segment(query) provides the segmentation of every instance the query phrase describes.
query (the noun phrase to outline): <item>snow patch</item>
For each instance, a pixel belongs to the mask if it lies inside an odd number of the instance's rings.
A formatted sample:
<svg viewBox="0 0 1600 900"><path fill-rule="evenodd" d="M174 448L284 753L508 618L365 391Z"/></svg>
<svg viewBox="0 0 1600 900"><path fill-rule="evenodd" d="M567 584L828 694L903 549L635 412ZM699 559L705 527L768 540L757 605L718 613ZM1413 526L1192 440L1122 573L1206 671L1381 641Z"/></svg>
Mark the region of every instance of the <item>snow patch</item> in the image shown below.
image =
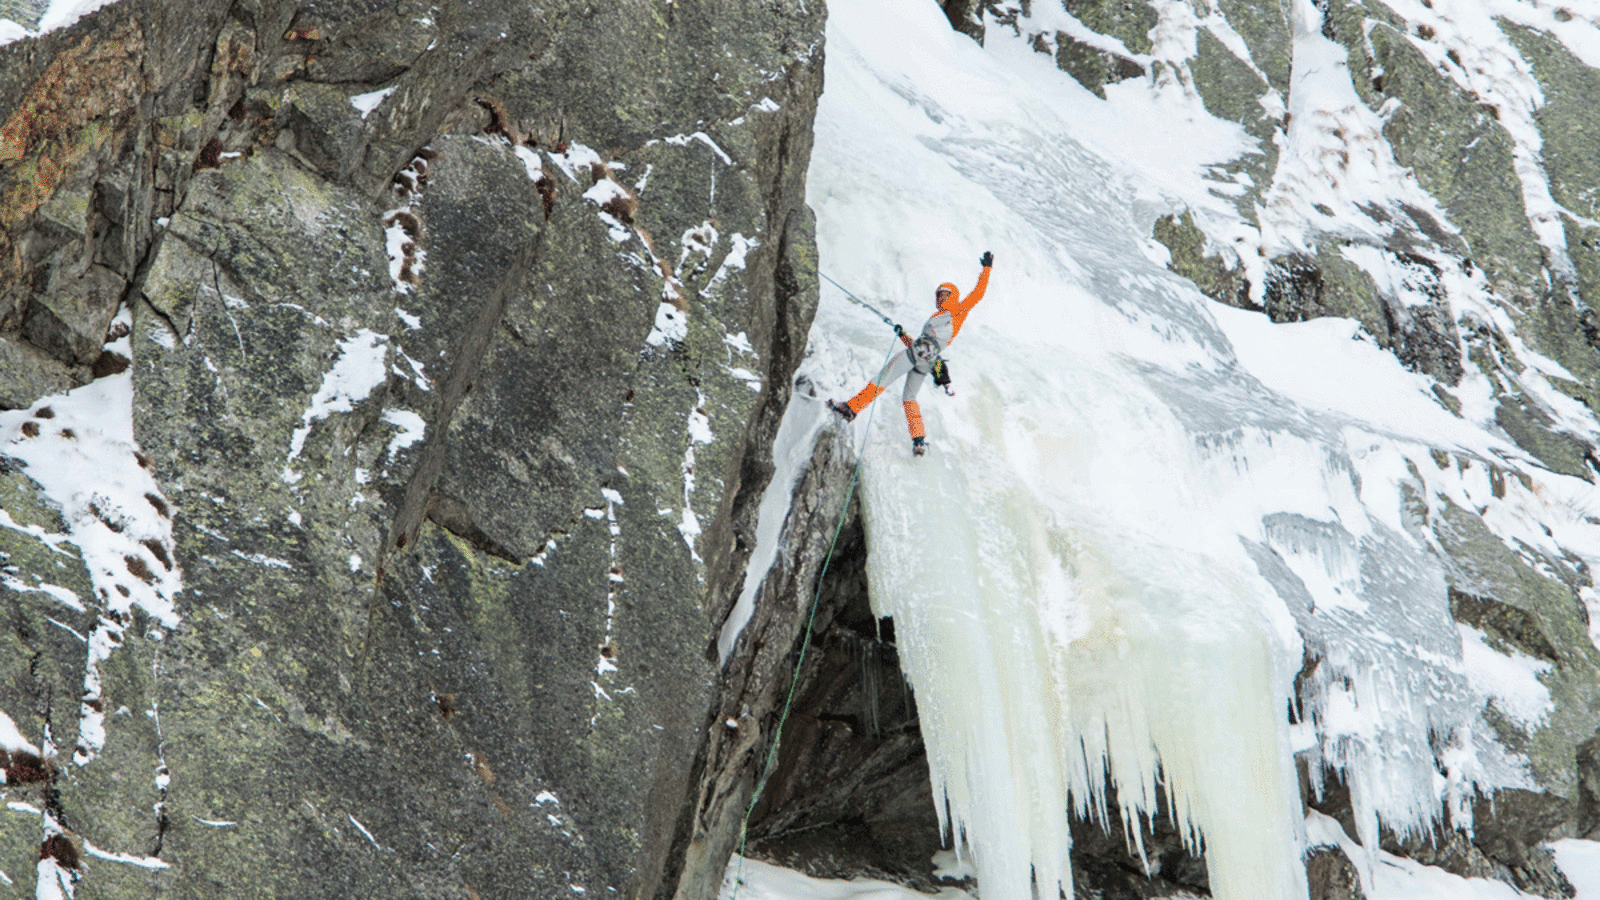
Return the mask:
<svg viewBox="0 0 1600 900"><path fill-rule="evenodd" d="M294 566L288 561L258 553L252 553L248 554L237 550L228 551L235 557L267 567L293 571ZM298 514L291 514L291 521L298 525Z"/></svg>
<svg viewBox="0 0 1600 900"><path fill-rule="evenodd" d="M365 826L351 814L347 814L347 818L364 837L376 848L381 850L385 849Z"/></svg>
<svg viewBox="0 0 1600 900"><path fill-rule="evenodd" d="M632 203L632 195L619 183L607 176L597 181L581 195L586 199L602 209L599 215L608 228L608 236L615 243L626 243L631 237L629 226L613 211L619 204L626 206Z"/></svg>
<svg viewBox="0 0 1600 900"><path fill-rule="evenodd" d="M302 425L292 433L287 460L291 462L298 458L314 423L336 413L348 413L386 380L389 343L387 336L362 328L354 335L343 339L339 346L339 356L332 367L324 376L321 384L302 417Z"/></svg>
<svg viewBox="0 0 1600 900"><path fill-rule="evenodd" d="M436 155L431 149L423 148L396 176L391 189L398 205L384 213L385 240L391 283L396 293L407 294L412 292L426 264L426 251L424 247L424 225L414 206L417 198L428 181L430 162ZM415 328L408 319L408 326Z"/></svg>
<svg viewBox="0 0 1600 900"><path fill-rule="evenodd" d="M707 284L707 292L713 291L724 282L731 272L745 270L749 252L759 246L758 239L746 237L742 234L737 232L730 236L730 250Z"/></svg>
<svg viewBox="0 0 1600 900"><path fill-rule="evenodd" d="M81 612L87 609L76 593L64 587L40 581L38 584L30 585L9 573L0 570L0 583L18 593L38 593L43 594L72 609Z"/></svg>
<svg viewBox="0 0 1600 900"><path fill-rule="evenodd" d="M351 96L350 101L353 107L358 110L364 120L372 112L389 96L395 92L397 86L391 86L374 91Z"/></svg>
<svg viewBox="0 0 1600 900"><path fill-rule="evenodd" d="M687 447L681 468L684 480L683 503L678 529L696 562L702 561L696 549L697 539L702 531L698 518L691 506L696 483L696 446L711 443L714 439L704 393L697 389L697 405L687 415Z"/></svg>
<svg viewBox="0 0 1600 900"><path fill-rule="evenodd" d="M697 131L687 135L676 135L663 139L665 143L676 146L686 146L692 142L698 142L709 148L724 165L733 165L731 157L708 135L702 131Z"/></svg>
<svg viewBox="0 0 1600 900"><path fill-rule="evenodd" d="M610 488L603 488L602 494L606 502L604 513L607 523L610 565L607 582L606 612L603 636L598 648L598 659L596 663L596 679L612 682L607 676L618 672L617 660L618 652L614 637L616 615L618 611L617 592L619 586L625 583L625 578L621 565L619 554L622 530L615 508L624 504L620 492Z"/></svg>
<svg viewBox="0 0 1600 900"><path fill-rule="evenodd" d="M84 841L84 852L92 857L110 862L129 865L154 871L165 869L170 867L168 863L156 857L136 856L125 853L115 853L103 850L86 841Z"/></svg>
<svg viewBox="0 0 1600 900"><path fill-rule="evenodd" d="M652 347L661 347L679 344L688 338L688 316L672 302L663 301L658 306L652 331L647 335L646 344Z"/></svg>
<svg viewBox="0 0 1600 900"><path fill-rule="evenodd" d="M575 183L579 182L580 171L586 176L590 175L594 167L604 165L600 155L590 147L577 143L569 143L562 152L547 154L560 171Z"/></svg>
<svg viewBox="0 0 1600 900"><path fill-rule="evenodd" d="M781 530L788 511L794 486L809 464L816 434L826 423L825 408L812 397L803 397L797 389L796 397L787 407L773 442L774 471L758 507L755 545L746 567L746 574L739 596L719 632L718 641L719 659L726 666L739 635L753 614L756 594L781 549Z"/></svg>
<svg viewBox="0 0 1600 900"><path fill-rule="evenodd" d="M38 757L42 756L40 749L25 738L9 715L0 710L0 748L9 753L23 751Z"/></svg>
<svg viewBox="0 0 1600 900"><path fill-rule="evenodd" d="M1469 680L1482 694L1493 699L1496 708L1519 725L1530 728L1541 725L1555 706L1550 693L1538 677L1553 670L1553 664L1529 656L1513 649L1508 653L1491 648L1483 632L1464 624L1458 624L1463 646L1463 664Z"/></svg>
<svg viewBox="0 0 1600 900"><path fill-rule="evenodd" d="M34 31L12 20L0 18L0 46L19 40L38 37L48 32L69 26L114 0L52 0Z"/></svg>
<svg viewBox="0 0 1600 900"><path fill-rule="evenodd" d="M422 416L410 410L392 408L384 411L382 420L397 427L400 431L389 441L386 451L391 460L400 452L418 443L425 437L426 423Z"/></svg>
<svg viewBox="0 0 1600 900"><path fill-rule="evenodd" d="M513 148L513 152L523 164L528 178L536 184L543 182L545 178L542 162L538 153L531 148L519 144Z"/></svg>
<svg viewBox="0 0 1600 900"><path fill-rule="evenodd" d="M75 760L81 766L93 760L105 743L100 666L124 641L124 624L136 606L153 619L153 636L180 623L174 600L183 587L171 527L171 510L133 438L131 371L124 370L63 394L43 398L26 409L0 413L0 451L18 462L43 495L59 509L68 529L68 539L79 548L97 597L91 599L97 622L85 640L86 654ZM106 351L130 358L132 314L124 308L114 316ZM51 584L31 587L69 606L85 608L85 600ZM57 550L59 538L41 532L35 536ZM4 523L17 527L8 515Z"/></svg>

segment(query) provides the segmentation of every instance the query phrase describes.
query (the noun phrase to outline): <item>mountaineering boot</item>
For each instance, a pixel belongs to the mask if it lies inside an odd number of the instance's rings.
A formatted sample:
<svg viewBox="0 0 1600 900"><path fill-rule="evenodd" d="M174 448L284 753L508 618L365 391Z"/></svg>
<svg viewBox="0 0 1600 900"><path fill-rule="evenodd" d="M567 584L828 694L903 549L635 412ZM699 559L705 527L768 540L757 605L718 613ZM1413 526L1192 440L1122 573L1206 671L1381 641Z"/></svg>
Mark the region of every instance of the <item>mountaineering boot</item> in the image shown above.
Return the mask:
<svg viewBox="0 0 1600 900"><path fill-rule="evenodd" d="M828 408L836 413L840 416L847 422L853 421L857 414L845 404L837 403L834 400L830 399L826 401Z"/></svg>
<svg viewBox="0 0 1600 900"><path fill-rule="evenodd" d="M926 443L924 437L917 437L912 439L912 451L915 457L922 457L926 451Z"/></svg>

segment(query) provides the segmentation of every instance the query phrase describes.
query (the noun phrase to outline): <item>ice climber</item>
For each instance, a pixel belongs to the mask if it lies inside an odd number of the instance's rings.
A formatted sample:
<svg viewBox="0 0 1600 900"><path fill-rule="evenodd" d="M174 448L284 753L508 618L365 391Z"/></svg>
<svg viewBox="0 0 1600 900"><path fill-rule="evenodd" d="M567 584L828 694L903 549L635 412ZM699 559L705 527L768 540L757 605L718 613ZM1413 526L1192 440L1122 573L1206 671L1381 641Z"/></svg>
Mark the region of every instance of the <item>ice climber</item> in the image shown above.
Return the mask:
<svg viewBox="0 0 1600 900"><path fill-rule="evenodd" d="M896 354L867 386L843 405L830 399L827 406L849 422L903 374L905 381L902 398L914 455L922 456L926 449L924 425L916 396L930 372L935 373L937 383L949 384L943 368L942 353L959 332L967 315L984 297L993 261L993 254L985 250L980 259L982 271L973 290L964 299L954 283L941 283L935 292L937 310L925 323L915 341L898 325L894 326L896 334L905 346L905 352Z"/></svg>

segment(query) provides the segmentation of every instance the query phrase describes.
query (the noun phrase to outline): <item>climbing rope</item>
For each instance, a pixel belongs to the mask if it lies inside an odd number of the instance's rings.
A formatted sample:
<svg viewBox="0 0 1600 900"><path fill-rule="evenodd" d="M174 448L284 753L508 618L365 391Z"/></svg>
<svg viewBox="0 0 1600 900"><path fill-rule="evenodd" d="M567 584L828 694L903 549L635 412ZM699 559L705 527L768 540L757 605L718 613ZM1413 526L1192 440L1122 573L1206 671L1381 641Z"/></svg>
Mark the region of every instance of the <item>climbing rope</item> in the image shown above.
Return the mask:
<svg viewBox="0 0 1600 900"><path fill-rule="evenodd" d="M824 580L842 532L857 485L862 464L865 456L864 452L858 455L840 515L817 579L817 585L811 603L801 647L792 675L790 688L783 707L758 781L741 823L737 853L739 858L731 900L737 900L742 884L748 826L769 778L775 766L783 729L790 714L802 668L811 641L814 622L819 605ZM866 420L868 434L877 407L875 403ZM899 351L898 341L885 358L884 365Z"/></svg>
<svg viewBox="0 0 1600 900"><path fill-rule="evenodd" d="M850 299L876 315L886 324L895 327L896 323L880 311L855 295L836 281L819 270L818 274L841 291Z"/></svg>

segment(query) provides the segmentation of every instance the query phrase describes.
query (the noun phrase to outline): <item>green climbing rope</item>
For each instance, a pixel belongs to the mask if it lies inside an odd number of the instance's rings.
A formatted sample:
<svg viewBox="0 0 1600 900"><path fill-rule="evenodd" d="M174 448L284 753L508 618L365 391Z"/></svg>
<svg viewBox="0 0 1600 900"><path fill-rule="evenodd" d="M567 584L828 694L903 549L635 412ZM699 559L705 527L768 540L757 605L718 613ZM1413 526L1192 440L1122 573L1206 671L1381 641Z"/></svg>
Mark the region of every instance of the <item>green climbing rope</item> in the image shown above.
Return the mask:
<svg viewBox="0 0 1600 900"><path fill-rule="evenodd" d="M789 716L803 665L811 640L813 627L824 580L844 526L858 481L865 454L864 450L857 458L841 512L820 571L817 577L817 586L811 603L801 647L792 675L791 684L758 781L740 826L738 853L739 858L731 900L736 900L742 883L748 825L774 767L781 742L782 730ZM876 404L868 413L866 430L870 434L871 421L876 410ZM885 367L899 348L898 342L885 358Z"/></svg>

